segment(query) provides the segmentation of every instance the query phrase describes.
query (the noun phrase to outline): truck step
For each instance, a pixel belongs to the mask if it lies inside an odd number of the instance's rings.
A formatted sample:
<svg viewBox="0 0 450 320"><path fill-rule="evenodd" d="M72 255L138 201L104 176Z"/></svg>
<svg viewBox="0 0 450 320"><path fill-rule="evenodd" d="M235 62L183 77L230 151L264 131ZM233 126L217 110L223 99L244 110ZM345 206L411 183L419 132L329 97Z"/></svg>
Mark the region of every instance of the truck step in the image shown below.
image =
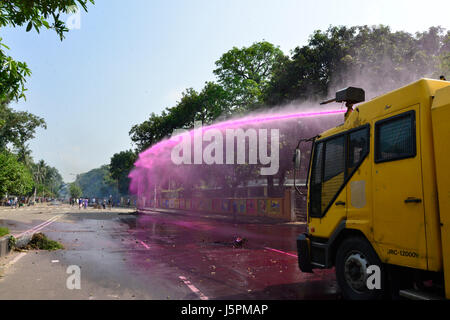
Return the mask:
<svg viewBox="0 0 450 320"><path fill-rule="evenodd" d="M413 290L411 289L407 289L409 290L401 290L399 291L399 295L404 298L412 300L443 300L445 299L441 296L434 294L426 292Z"/></svg>

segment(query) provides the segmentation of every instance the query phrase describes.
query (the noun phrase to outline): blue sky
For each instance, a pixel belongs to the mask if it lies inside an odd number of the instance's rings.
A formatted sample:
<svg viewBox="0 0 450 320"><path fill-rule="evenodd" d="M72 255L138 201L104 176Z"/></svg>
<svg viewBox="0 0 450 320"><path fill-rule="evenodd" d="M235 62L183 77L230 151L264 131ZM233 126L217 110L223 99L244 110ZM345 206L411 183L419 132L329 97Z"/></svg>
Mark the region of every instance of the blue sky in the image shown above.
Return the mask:
<svg viewBox="0 0 450 320"><path fill-rule="evenodd" d="M70 32L62 43L54 32L28 33L22 28L0 30L0 36L11 49L10 54L18 60L27 62L33 73L27 84L28 89L27 100L14 105L16 109L29 111L47 119L48 130L40 130L30 145L35 159L41 159L58 168L67 182L71 182L79 174L108 163L113 153L132 148L128 133L131 127L147 119L151 112L158 113L176 103L184 89L191 87L200 90L206 81L214 80L214 62L225 52L234 47L248 46L257 41L266 40L279 46L287 54L298 45L304 45L313 31L335 25L387 24L394 30L404 30L410 32L422 31L437 25L450 29L450 1L360 1L240 0L96 0L96 5L81 16L81 28Z"/></svg>

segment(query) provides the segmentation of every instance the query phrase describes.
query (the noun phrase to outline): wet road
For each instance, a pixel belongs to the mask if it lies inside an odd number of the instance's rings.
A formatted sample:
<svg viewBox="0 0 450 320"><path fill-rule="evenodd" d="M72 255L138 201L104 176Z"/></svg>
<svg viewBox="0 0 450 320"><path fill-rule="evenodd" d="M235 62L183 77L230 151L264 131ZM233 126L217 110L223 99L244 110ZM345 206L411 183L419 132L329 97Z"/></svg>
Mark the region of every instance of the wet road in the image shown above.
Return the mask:
<svg viewBox="0 0 450 320"><path fill-rule="evenodd" d="M298 269L296 257L295 239L305 226L267 223L259 221L234 222L230 220L187 214L174 214L150 212L136 216L129 211L81 211L69 209L48 213L47 218L56 215L61 216L41 230L52 239L59 240L66 249L54 252L37 252L17 253L3 262L3 273L0 282L0 299L207 299L336 299L337 287L333 271L317 271L313 274L303 274ZM81 270L81 290L70 290L66 288L67 266L78 265ZM233 240L237 237L245 238L242 248L233 247ZM35 226L37 221L26 224L20 224L21 228Z"/></svg>

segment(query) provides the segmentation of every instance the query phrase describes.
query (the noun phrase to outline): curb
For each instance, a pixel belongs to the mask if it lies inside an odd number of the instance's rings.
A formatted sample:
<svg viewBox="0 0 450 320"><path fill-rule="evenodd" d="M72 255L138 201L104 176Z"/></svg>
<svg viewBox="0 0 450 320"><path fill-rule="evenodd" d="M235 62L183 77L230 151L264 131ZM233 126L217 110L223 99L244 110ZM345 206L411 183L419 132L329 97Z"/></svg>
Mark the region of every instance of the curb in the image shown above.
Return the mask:
<svg viewBox="0 0 450 320"><path fill-rule="evenodd" d="M9 244L9 240L12 235L11 234L0 238L0 257L4 257L8 255L13 251L10 246ZM33 235L38 232L30 232L24 234L17 238L16 239L16 243L15 247L18 248L22 248L26 246L31 240Z"/></svg>
<svg viewBox="0 0 450 320"><path fill-rule="evenodd" d="M0 238L0 257L3 257L7 255L11 252L11 250L9 246L9 240L11 235L7 235Z"/></svg>
<svg viewBox="0 0 450 320"><path fill-rule="evenodd" d="M172 214L176 215L191 216L199 217L205 219L209 219L221 221L225 221L233 223L239 223L262 224L266 224L281 225L290 223L284 220L271 217L252 216L236 215L225 215L217 213L203 212L196 214L191 211L173 209L151 208L146 208L142 209L137 209L137 212L141 214L146 214L151 212Z"/></svg>

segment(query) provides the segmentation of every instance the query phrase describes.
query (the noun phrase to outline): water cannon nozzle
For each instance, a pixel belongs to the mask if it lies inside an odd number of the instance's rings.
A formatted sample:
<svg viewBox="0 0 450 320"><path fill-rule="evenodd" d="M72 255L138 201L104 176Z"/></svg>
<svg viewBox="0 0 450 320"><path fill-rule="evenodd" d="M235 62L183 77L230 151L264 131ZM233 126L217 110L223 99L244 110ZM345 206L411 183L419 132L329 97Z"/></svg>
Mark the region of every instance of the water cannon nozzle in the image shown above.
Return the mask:
<svg viewBox="0 0 450 320"><path fill-rule="evenodd" d="M343 89L336 92L336 97L333 99L328 100L321 103L320 104L322 105L327 104L333 102L346 102L347 106L356 104L365 101L365 92L363 89L354 87L350 87Z"/></svg>

